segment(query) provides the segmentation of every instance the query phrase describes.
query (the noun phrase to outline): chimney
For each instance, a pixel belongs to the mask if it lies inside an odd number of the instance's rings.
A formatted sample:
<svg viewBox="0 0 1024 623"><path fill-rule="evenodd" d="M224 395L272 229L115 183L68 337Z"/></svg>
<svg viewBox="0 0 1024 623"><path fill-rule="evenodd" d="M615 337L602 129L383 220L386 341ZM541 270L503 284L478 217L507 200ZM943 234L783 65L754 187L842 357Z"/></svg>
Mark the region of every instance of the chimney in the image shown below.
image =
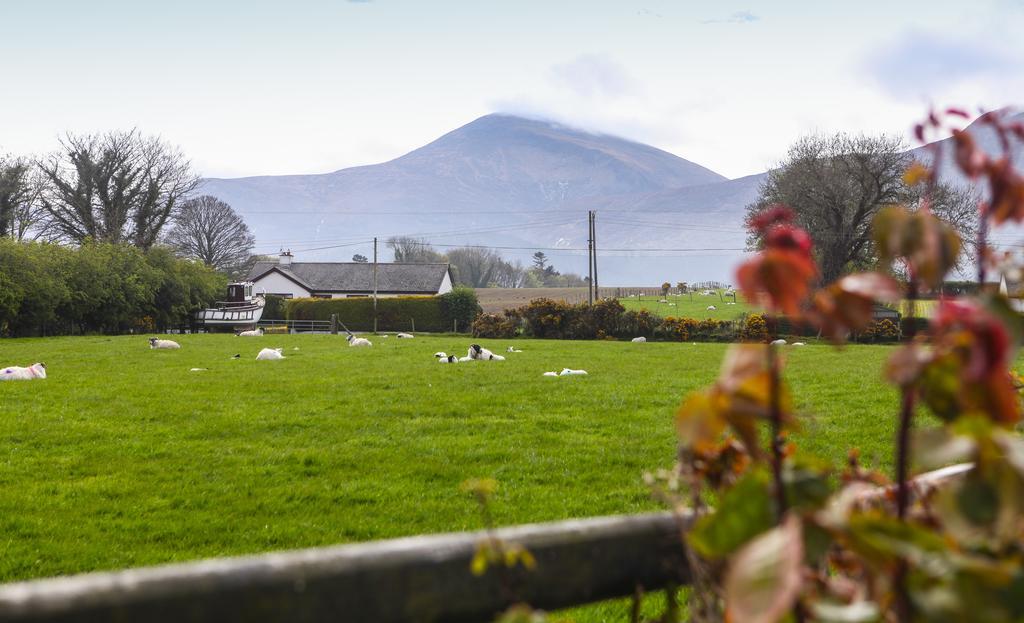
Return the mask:
<svg viewBox="0 0 1024 623"><path fill-rule="evenodd" d="M290 250L285 250L280 253L278 263L281 266L288 266L292 263L293 255Z"/></svg>

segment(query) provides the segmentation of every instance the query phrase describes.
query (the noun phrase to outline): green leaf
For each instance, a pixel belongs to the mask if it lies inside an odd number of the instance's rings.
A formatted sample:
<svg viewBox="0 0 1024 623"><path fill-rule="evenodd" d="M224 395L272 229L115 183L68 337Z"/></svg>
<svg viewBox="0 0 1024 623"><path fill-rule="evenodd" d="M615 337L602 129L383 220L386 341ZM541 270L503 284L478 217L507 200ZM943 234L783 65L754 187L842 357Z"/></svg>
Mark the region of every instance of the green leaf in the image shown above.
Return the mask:
<svg viewBox="0 0 1024 623"><path fill-rule="evenodd" d="M901 559L905 559L913 566L932 576L940 576L950 570L950 564L946 556L948 547L942 537L931 529L912 522L902 522L895 518L873 513L867 513L853 516L849 520L847 536L849 544L852 550L860 554L870 565L887 571Z"/></svg>
<svg viewBox="0 0 1024 623"><path fill-rule="evenodd" d="M832 493L832 488L825 470L821 467L802 461L786 468L783 473L783 479L786 490L788 504L793 508L810 511L817 510L823 507Z"/></svg>
<svg viewBox="0 0 1024 623"><path fill-rule="evenodd" d="M774 506L771 497L771 482L766 472L758 470L749 473L742 478L729 490L723 496L716 510L698 520L688 537L689 543L702 555L709 558L718 558L730 555L748 541L771 528L774 523Z"/></svg>

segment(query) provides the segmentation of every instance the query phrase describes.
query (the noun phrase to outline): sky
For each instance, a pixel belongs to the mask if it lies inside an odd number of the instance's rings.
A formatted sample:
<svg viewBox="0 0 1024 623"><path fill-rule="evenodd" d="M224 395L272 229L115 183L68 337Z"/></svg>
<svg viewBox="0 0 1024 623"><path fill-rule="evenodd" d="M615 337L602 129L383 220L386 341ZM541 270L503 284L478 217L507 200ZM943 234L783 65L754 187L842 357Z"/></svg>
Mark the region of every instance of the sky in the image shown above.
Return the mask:
<svg viewBox="0 0 1024 623"><path fill-rule="evenodd" d="M904 135L931 105L992 109L1024 102L1024 0L842 2L626 0L292 0L288 1L0 0L0 153L44 154L55 149L62 134L136 128L180 147L204 177L326 172L393 159L485 114L498 112L528 115L648 143L733 178L761 172L784 157L787 146L804 133L837 131Z"/></svg>

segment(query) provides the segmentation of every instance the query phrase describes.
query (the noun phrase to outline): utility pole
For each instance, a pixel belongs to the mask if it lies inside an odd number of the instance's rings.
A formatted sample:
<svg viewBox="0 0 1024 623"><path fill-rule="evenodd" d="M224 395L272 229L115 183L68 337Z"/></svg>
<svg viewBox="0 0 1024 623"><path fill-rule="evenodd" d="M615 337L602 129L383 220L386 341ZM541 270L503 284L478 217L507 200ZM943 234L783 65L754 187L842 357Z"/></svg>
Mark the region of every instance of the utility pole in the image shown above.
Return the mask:
<svg viewBox="0 0 1024 623"><path fill-rule="evenodd" d="M594 303L594 210L587 210L587 303L593 305Z"/></svg>
<svg viewBox="0 0 1024 623"><path fill-rule="evenodd" d="M377 306L377 272L378 252L377 237L374 237L373 242L374 247L373 256L373 330L376 334L378 329Z"/></svg>
<svg viewBox="0 0 1024 623"><path fill-rule="evenodd" d="M596 229L596 211L591 211L591 236L593 252L593 275L594 297L598 301L600 300L599 291L598 271L597 262Z"/></svg>

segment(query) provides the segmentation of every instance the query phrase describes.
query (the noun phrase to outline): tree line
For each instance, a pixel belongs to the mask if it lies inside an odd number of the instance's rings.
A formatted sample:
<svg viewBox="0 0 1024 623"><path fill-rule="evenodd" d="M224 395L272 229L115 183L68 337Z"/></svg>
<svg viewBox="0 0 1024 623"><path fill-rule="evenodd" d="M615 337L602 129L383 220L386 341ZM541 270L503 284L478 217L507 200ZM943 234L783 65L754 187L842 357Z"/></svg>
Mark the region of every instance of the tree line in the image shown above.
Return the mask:
<svg viewBox="0 0 1024 623"><path fill-rule="evenodd" d="M0 237L0 336L40 336L66 334L149 332L188 325L193 312L223 297L227 276L199 262L178 258L169 247L156 245L144 250L130 244L88 241L77 246L35 241L18 241Z"/></svg>
<svg viewBox="0 0 1024 623"><path fill-rule="evenodd" d="M254 238L241 217L227 204L210 196L194 197L201 179L182 152L160 139L133 130L81 135L67 134L56 151L43 157L0 156L0 238L80 245L89 242L130 245L145 252L157 245L170 246L179 256L195 259L235 277L242 273L251 259Z"/></svg>
<svg viewBox="0 0 1024 623"><path fill-rule="evenodd" d="M506 260L494 249L471 245L451 249L444 253L437 251L426 239L400 236L388 238L386 245L392 252L395 262L420 263L442 262L451 264L455 284L478 288L491 287L514 288L547 287L577 287L586 285L586 280L577 274L558 272L541 250L533 254L531 266L525 266L518 260L511 262ZM362 255L353 256L353 261L367 261Z"/></svg>

